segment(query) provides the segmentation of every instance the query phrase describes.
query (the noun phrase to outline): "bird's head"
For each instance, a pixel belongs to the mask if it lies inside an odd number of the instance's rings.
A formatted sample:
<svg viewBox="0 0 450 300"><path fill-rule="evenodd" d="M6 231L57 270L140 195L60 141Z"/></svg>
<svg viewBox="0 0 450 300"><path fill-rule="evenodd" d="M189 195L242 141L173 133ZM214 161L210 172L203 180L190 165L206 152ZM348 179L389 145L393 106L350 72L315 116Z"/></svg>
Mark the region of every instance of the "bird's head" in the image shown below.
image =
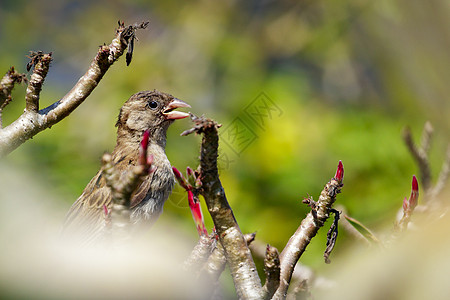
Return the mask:
<svg viewBox="0 0 450 300"><path fill-rule="evenodd" d="M125 131L134 135L140 136L145 130L149 129L151 133L165 138L165 134L169 126L174 120L189 117L188 113L174 110L177 108L185 107L189 108L191 106L183 101L176 98L169 94L154 90L152 91L144 91L136 93L129 98L121 108L116 125L118 127L118 131Z"/></svg>

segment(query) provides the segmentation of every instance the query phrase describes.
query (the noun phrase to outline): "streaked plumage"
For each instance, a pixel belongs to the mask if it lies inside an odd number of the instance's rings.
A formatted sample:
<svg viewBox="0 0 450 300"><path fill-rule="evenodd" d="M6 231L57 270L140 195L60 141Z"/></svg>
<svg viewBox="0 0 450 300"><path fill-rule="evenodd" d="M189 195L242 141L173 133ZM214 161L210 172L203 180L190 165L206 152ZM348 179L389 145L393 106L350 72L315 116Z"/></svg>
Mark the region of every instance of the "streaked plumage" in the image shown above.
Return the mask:
<svg viewBox="0 0 450 300"><path fill-rule="evenodd" d="M156 167L155 171L147 176L132 195L131 200L132 213L131 218L132 222L137 224L152 223L162 214L163 205L169 196L174 184L174 178L170 163L165 154L166 138L166 132L170 124L176 119L180 119L188 116L189 114L172 110L178 107L190 107L185 103L168 94L154 90L141 92L131 96L121 109L117 123L117 143L111 155L117 170L121 170L121 176L125 176L128 171L138 163L139 145L145 130L150 131L148 151L154 158L152 166ZM100 170L91 180L81 195L72 206L67 215L64 227L64 232L78 232L90 239L96 239L101 235L105 227L106 219L104 208L111 209L112 199L110 190L107 186Z"/></svg>

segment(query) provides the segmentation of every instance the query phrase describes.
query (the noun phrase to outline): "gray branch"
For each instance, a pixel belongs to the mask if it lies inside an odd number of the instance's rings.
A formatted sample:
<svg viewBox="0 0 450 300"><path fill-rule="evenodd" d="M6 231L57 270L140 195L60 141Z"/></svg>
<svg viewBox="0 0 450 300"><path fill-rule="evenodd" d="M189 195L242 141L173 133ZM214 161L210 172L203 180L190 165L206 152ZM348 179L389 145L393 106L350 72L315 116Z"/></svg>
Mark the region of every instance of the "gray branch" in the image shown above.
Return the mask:
<svg viewBox="0 0 450 300"><path fill-rule="evenodd" d="M201 149L201 155L200 162L201 170L202 192L209 212L213 220L220 242L224 249L227 260L233 279L238 299L263 299L263 293L260 280L252 257L244 236L241 231L234 216L233 212L226 198L225 193L219 178L217 165L218 149L218 141L219 139L217 129L221 126L209 119L192 116L194 123L196 123L195 127L183 135L194 132L203 134Z"/></svg>
<svg viewBox="0 0 450 300"><path fill-rule="evenodd" d="M101 46L87 71L79 80L73 88L61 99L46 108L39 110L39 96L40 88L47 72L38 74L34 72L31 79L26 98L26 110L18 119L8 126L0 130L0 158L7 155L33 136L57 123L67 116L79 106L91 93L99 83L109 68L124 52L127 48L130 37L128 33L130 26L126 27L122 24L119 24L116 34L110 45ZM124 32L128 34L125 38L123 35Z"/></svg>
<svg viewBox="0 0 450 300"><path fill-rule="evenodd" d="M283 251L280 255L280 262L281 272L280 285L272 299L286 299L288 289L295 266L299 259L306 249L313 237L317 234L318 230L322 227L329 216L333 205L336 199L336 195L341 192L343 175L343 168L341 162L335 177L333 178L326 184L319 197L319 200L313 205L312 209L302 221L296 232L292 235ZM342 174L338 174L341 166Z"/></svg>

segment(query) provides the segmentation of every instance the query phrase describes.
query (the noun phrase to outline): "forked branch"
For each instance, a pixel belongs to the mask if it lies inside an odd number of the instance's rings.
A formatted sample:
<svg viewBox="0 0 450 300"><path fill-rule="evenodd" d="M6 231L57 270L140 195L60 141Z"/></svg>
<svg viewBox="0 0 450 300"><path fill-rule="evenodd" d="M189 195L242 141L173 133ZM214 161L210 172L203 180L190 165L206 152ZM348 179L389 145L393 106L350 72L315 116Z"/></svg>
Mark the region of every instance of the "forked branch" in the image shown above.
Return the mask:
<svg viewBox="0 0 450 300"><path fill-rule="evenodd" d="M233 279L238 299L263 299L263 293L260 280L252 257L244 236L241 231L226 198L225 193L219 178L217 164L219 135L217 129L221 126L211 120L203 117L199 118L192 115L191 118L195 124L194 128L183 133L185 135L194 132L203 135L201 147L201 156L200 160L202 188L202 194L214 223L220 242L224 249L225 254Z"/></svg>
<svg viewBox="0 0 450 300"><path fill-rule="evenodd" d="M57 123L67 116L81 104L86 99L99 83L109 68L124 52L128 47L129 41L135 39L134 30L147 27L147 22L137 25L126 26L119 22L119 26L116 31L116 35L110 45L104 45L100 47L95 57L86 73L82 76L73 88L62 98L46 108L39 110L39 97L42 85L45 79L51 59L51 54L44 54L41 52L34 52L30 54L31 61L27 67L31 69L34 65L34 70L30 80L26 95L26 107L25 111L18 119L8 126L0 130L0 158L7 155L33 136Z"/></svg>

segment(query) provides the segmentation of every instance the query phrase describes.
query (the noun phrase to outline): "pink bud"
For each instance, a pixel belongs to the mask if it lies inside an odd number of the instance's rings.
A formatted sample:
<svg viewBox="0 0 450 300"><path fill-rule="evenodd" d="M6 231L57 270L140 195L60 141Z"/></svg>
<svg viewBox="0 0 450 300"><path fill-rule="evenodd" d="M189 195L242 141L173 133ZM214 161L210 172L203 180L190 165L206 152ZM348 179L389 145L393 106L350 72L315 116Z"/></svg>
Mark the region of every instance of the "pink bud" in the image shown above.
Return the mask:
<svg viewBox="0 0 450 300"><path fill-rule="evenodd" d="M196 185L195 184L196 179L194 171L188 166L186 169L187 179L188 183L192 186L192 185Z"/></svg>
<svg viewBox="0 0 450 300"><path fill-rule="evenodd" d="M200 188L202 186L202 182L200 177L197 177L195 181L195 186L196 188Z"/></svg>
<svg viewBox="0 0 450 300"><path fill-rule="evenodd" d="M344 174L344 170L343 165L341 159L338 164L337 170L336 173L334 177L338 182L342 182Z"/></svg>
<svg viewBox="0 0 450 300"><path fill-rule="evenodd" d="M153 161L154 161L154 157L153 154L149 154L151 155L148 155L147 159L147 163L148 165L152 165Z"/></svg>
<svg viewBox="0 0 450 300"><path fill-rule="evenodd" d="M109 213L108 209L106 205L103 205L103 211L106 218L109 214Z"/></svg>
<svg viewBox="0 0 450 300"><path fill-rule="evenodd" d="M409 203L407 198L405 197L403 201L403 206L402 204L403 210L405 212L407 211L409 207Z"/></svg>

